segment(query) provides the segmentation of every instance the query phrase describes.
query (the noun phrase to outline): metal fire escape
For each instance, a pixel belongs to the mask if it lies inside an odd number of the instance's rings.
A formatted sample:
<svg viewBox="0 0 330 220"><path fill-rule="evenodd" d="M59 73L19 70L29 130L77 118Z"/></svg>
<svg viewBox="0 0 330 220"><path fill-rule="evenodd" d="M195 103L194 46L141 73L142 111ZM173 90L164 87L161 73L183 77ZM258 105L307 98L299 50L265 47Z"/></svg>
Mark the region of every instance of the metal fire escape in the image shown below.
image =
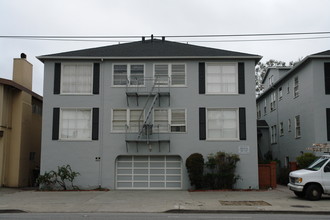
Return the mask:
<svg viewBox="0 0 330 220"><path fill-rule="evenodd" d="M136 101L136 106L143 104L143 108L138 121L138 131L132 132L127 125L125 135L126 147L127 153L129 148L129 143L135 143L137 152L139 147L139 143L143 143L147 145L151 152L153 143L158 143L160 153L161 149L161 143L168 143L168 147L170 152L170 137L169 133L161 133L158 125L153 125L152 114L155 106L157 102L159 107L166 101L170 107L170 82L169 78L164 79L156 78L144 78L142 83L139 81L131 83L131 85L127 84L126 88L126 92L127 106L133 105L132 101ZM133 84L134 86L130 86Z"/></svg>

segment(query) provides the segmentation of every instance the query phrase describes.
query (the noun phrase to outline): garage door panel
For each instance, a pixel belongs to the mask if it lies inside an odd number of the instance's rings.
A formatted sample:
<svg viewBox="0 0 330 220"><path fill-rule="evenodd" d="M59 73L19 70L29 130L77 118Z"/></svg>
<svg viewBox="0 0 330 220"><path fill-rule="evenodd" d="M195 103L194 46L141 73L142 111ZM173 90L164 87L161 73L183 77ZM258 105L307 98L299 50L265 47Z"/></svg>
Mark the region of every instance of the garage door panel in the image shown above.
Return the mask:
<svg viewBox="0 0 330 220"><path fill-rule="evenodd" d="M165 181L165 176L161 175L163 176L150 176L150 181Z"/></svg>
<svg viewBox="0 0 330 220"><path fill-rule="evenodd" d="M163 182L150 182L150 188L165 188L165 183Z"/></svg>
<svg viewBox="0 0 330 220"><path fill-rule="evenodd" d="M131 175L132 174L132 170L130 169L117 169L117 174L130 174Z"/></svg>
<svg viewBox="0 0 330 220"><path fill-rule="evenodd" d="M132 188L132 182L117 182L117 187L120 188Z"/></svg>
<svg viewBox="0 0 330 220"><path fill-rule="evenodd" d="M148 162L134 162L134 167L139 168L137 167L148 168L149 165Z"/></svg>
<svg viewBox="0 0 330 220"><path fill-rule="evenodd" d="M168 174L181 174L181 170L177 169L167 169L166 172Z"/></svg>
<svg viewBox="0 0 330 220"><path fill-rule="evenodd" d="M119 156L116 161L116 171L116 180L117 184L116 188L121 189L181 189L182 185L182 159L178 156Z"/></svg>
<svg viewBox="0 0 330 220"><path fill-rule="evenodd" d="M132 180L132 176L130 175L128 176L124 175L126 176L120 175L117 176L117 181L131 181Z"/></svg>

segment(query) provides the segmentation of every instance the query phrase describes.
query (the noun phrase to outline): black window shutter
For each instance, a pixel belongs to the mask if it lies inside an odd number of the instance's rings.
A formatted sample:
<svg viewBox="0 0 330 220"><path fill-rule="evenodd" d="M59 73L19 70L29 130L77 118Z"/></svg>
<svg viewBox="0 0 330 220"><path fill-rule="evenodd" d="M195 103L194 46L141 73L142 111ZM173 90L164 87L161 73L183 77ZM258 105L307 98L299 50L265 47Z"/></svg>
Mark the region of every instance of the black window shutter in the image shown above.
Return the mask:
<svg viewBox="0 0 330 220"><path fill-rule="evenodd" d="M324 63L324 68L325 84L325 94L330 94L330 63Z"/></svg>
<svg viewBox="0 0 330 220"><path fill-rule="evenodd" d="M238 90L239 94L245 94L245 75L244 64L243 62L239 62L238 65Z"/></svg>
<svg viewBox="0 0 330 220"><path fill-rule="evenodd" d="M54 72L54 94L60 94L61 77L61 63L55 63Z"/></svg>
<svg viewBox="0 0 330 220"><path fill-rule="evenodd" d="M93 108L92 121L92 140L98 140L99 126L99 108Z"/></svg>
<svg viewBox="0 0 330 220"><path fill-rule="evenodd" d="M54 108L53 111L53 117L52 134L52 140L58 140L59 138L59 125L60 109L58 108Z"/></svg>
<svg viewBox="0 0 330 220"><path fill-rule="evenodd" d="M246 134L246 109L244 108L239 108L239 130L240 140L245 140L247 139Z"/></svg>
<svg viewBox="0 0 330 220"><path fill-rule="evenodd" d="M327 129L327 140L330 141L330 108L327 108L326 111L326 115Z"/></svg>
<svg viewBox="0 0 330 220"><path fill-rule="evenodd" d="M199 94L205 94L205 64L204 62L200 62L199 65Z"/></svg>
<svg viewBox="0 0 330 220"><path fill-rule="evenodd" d="M93 94L99 94L99 90L100 78L100 64L98 63L94 63L93 70Z"/></svg>
<svg viewBox="0 0 330 220"><path fill-rule="evenodd" d="M199 139L202 140L206 140L206 109L204 108L199 108Z"/></svg>

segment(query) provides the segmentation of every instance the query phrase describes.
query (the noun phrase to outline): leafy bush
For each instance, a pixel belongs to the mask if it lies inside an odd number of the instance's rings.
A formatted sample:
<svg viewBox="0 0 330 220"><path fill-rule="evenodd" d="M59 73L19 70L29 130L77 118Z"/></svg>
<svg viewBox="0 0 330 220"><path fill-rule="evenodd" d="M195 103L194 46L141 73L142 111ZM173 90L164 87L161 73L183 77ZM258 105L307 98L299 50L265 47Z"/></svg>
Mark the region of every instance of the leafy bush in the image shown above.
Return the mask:
<svg viewBox="0 0 330 220"><path fill-rule="evenodd" d="M204 159L202 155L198 153L194 153L189 156L186 161L186 165L189 176L189 177L191 184L191 185L195 186L196 189L198 189L202 188L203 179L204 165Z"/></svg>
<svg viewBox="0 0 330 220"><path fill-rule="evenodd" d="M214 189L232 189L234 185L240 177L235 175L236 165L240 160L239 156L236 154L230 154L223 152L218 152L218 153L214 155L212 154L208 156L208 160L206 164L206 166L211 172L211 174L206 174L205 178L209 180L207 181L212 184L208 186Z"/></svg>
<svg viewBox="0 0 330 220"><path fill-rule="evenodd" d="M78 172L72 171L71 166L69 165L64 165L60 167L58 166L57 172L53 171L47 172L44 173L44 175L40 175L37 179L37 183L39 184L41 189L50 190L51 190L59 186L64 190L68 190L67 182L71 182L71 188L74 189L78 189L78 187L73 185L74 178L80 175L80 173Z"/></svg>
<svg viewBox="0 0 330 220"><path fill-rule="evenodd" d="M297 157L296 160L300 169L302 169L306 168L315 160L316 160L317 157L312 153L306 153L302 154L303 155Z"/></svg>

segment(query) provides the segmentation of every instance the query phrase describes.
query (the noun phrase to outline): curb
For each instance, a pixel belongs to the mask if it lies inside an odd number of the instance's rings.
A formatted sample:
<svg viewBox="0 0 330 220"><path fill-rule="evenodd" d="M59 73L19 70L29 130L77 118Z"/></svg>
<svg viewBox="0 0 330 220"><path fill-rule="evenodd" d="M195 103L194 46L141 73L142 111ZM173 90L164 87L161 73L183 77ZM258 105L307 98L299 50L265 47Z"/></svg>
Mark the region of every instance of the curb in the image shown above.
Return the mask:
<svg viewBox="0 0 330 220"><path fill-rule="evenodd" d="M295 214L314 215L329 215L330 213L330 211L291 211L271 210L194 210L176 209L172 209L164 212L165 213L178 213L176 214L182 213L180 214L189 213L199 213L203 214L207 213L212 214L230 213L243 214L257 214L261 213L266 214Z"/></svg>

